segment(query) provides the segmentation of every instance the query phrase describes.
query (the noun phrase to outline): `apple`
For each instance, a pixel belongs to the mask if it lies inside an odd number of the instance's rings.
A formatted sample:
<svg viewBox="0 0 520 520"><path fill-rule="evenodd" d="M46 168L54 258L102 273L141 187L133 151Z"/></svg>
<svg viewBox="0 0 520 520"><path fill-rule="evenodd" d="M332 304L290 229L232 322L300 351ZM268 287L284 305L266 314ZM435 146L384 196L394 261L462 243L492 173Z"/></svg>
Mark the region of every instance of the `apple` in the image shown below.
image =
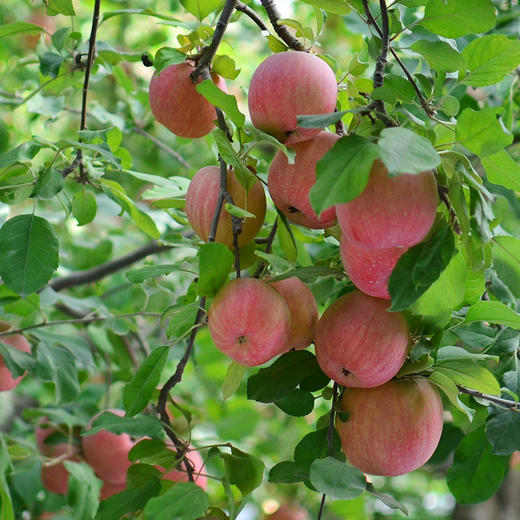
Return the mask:
<svg viewBox="0 0 520 520"><path fill-rule="evenodd" d="M218 195L220 190L220 168L216 166L207 166L198 171L191 180L186 196L186 211L189 223L200 238L207 242L211 229L211 224L216 208ZM252 240L260 229L264 221L266 210L266 204L265 193L260 181L256 180L247 192L239 182L231 169L227 172L227 189L233 199L235 205L255 215L244 219L241 233L238 237L238 246L242 247ZM216 241L233 248L233 241L231 215L222 207L217 228Z"/></svg>
<svg viewBox="0 0 520 520"><path fill-rule="evenodd" d="M3 357L0 355L0 391L5 391L10 390L17 386L25 374L21 376L14 378L5 364ZM0 338L0 342L8 345L22 352L30 353L31 349L30 344L26 338L21 334L12 334L14 335L2 336ZM5 331L4 322L0 330Z"/></svg>
<svg viewBox="0 0 520 520"><path fill-rule="evenodd" d="M152 112L156 120L177 136L188 138L195 138L204 136L211 132L215 126L216 115L215 108L200 94L196 90L195 85L192 81L190 75L195 67L185 62L168 66L159 73L155 73L151 80L149 88L149 99ZM222 90L226 92L226 85L224 80L216 74L212 74L213 82Z"/></svg>
<svg viewBox="0 0 520 520"><path fill-rule="evenodd" d="M433 172L429 170L416 174L402 174L392 177L388 176L388 171L381 160L376 159L371 168L368 183L361 195L346 203L336 205L336 215L343 234L356 244L367 249L383 249L393 247L410 247L422 241L429 231L435 219L438 201L436 181Z"/></svg>
<svg viewBox="0 0 520 520"><path fill-rule="evenodd" d="M316 329L315 348L317 360L324 373L341 385L351 387L372 387L381 385L391 379L400 369L406 358L409 345L409 328L403 315L398 312L387 312L389 305L387 301L369 296L359 291L355 291L342 296L326 309L319 321Z"/></svg>
<svg viewBox="0 0 520 520"><path fill-rule="evenodd" d="M69 473L62 462L54 465L42 466L41 471L41 479L45 489L50 492L64 495L68 493L68 483ZM67 460L72 460L68 456Z"/></svg>
<svg viewBox="0 0 520 520"><path fill-rule="evenodd" d="M309 139L318 133L320 129L305 129L297 126L297 115L303 115L329 113L334 111L337 98L337 85L335 75L327 63L320 58L306 52L288 51L271 55L261 63L252 76L249 89L248 104L252 122L255 127L275 137L283 143L290 144Z"/></svg>
<svg viewBox="0 0 520 520"><path fill-rule="evenodd" d="M115 494L116 494L126 489L126 481L121 482L117 482L103 481L103 485L100 491L100 501L104 500Z"/></svg>
<svg viewBox="0 0 520 520"><path fill-rule="evenodd" d="M393 380L374 388L348 388L339 402L339 410L349 413L347 419L344 423L338 414L336 421L336 428L341 439L342 449L351 464L367 474L390 476L400 475L414 470L426 463L436 449L441 436L443 425L443 409L441 399L435 387L428 380L421 378Z"/></svg>
<svg viewBox="0 0 520 520"><path fill-rule="evenodd" d="M287 157L281 150L277 151L268 171L268 186L269 192L277 208L292 221L308 228L319 229L330 227L336 222L335 207L329 208L318 218L310 203L309 192L316 181L316 164L332 147L339 138L338 135L328 132L321 132L311 139L291 146L296 154L294 164L289 164Z"/></svg>
<svg viewBox="0 0 520 520"><path fill-rule="evenodd" d="M133 441L127 433L117 434L105 430L101 430L91 435L86 435L82 437L82 446L84 457L87 462L101 479L115 484L125 482L127 470L131 464L128 458L128 454L133 445ZM91 420L86 427L86 431L90 429L93 422L103 412L99 412ZM114 414L121 416L125 414L123 410L108 410Z"/></svg>
<svg viewBox="0 0 520 520"><path fill-rule="evenodd" d="M263 364L279 354L286 345L291 326L289 309L283 297L267 283L253 278L241 278L230 281L219 290L210 307L208 320L210 335L217 348L237 362L247 366L255 366Z"/></svg>
<svg viewBox="0 0 520 520"><path fill-rule="evenodd" d="M307 511L295 505L282 504L275 512L265 517L265 520L308 520L309 518Z"/></svg>
<svg viewBox="0 0 520 520"><path fill-rule="evenodd" d="M277 281L267 281L269 285L282 295L288 307L291 319L291 327L288 340L282 351L283 352L290 350L291 348L300 349L306 348L313 341L316 327L319 317L318 308L313 294L306 284L296 277L292 277Z"/></svg>
<svg viewBox="0 0 520 520"><path fill-rule="evenodd" d="M347 274L356 287L366 294L377 298L390 299L390 295L388 291L388 282L391 274L400 257L408 250L404 247L396 247L381 249L367 249L357 245L347 237L342 235L340 242L340 251L341 259Z"/></svg>
<svg viewBox="0 0 520 520"><path fill-rule="evenodd" d="M207 486L207 477L200 474L203 470L203 460L200 454L197 450L190 450L187 456L188 460L191 462L194 469L194 482L203 489L206 490ZM163 474L162 478L168 480L175 482L187 482L189 479L182 460L180 463L182 470L179 470L175 468ZM174 451L176 451L172 445L168 447ZM158 468L162 470L164 468Z"/></svg>

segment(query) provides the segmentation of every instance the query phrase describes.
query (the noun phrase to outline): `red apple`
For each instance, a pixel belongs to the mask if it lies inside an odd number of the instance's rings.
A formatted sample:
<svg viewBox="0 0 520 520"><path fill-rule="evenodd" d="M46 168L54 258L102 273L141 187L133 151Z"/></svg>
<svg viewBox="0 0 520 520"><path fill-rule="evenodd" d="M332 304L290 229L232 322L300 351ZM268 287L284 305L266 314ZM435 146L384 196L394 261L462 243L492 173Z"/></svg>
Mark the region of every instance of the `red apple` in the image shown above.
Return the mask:
<svg viewBox="0 0 520 520"><path fill-rule="evenodd" d="M321 114L334 111L337 98L337 85L334 73L327 63L316 56L305 52L289 51L272 55L262 62L253 75L250 83L248 101L250 115L253 125L259 129L274 136L283 143L290 144L309 139L318 133L320 129L305 129L297 126L297 115Z"/></svg>
<svg viewBox="0 0 520 520"><path fill-rule="evenodd" d="M390 299L390 295L388 291L388 282L391 274L400 257L408 249L403 247L397 247L382 249L367 249L359 246L345 236L342 236L340 242L340 252L342 261L347 274L356 287L366 294L379 298Z"/></svg>
<svg viewBox="0 0 520 520"><path fill-rule="evenodd" d="M68 490L68 483L69 473L62 461L56 464L43 465L41 469L41 479L44 487L49 491L58 494L67 494ZM38 447L43 454L51 458L58 458L62 459L62 456L66 454L65 460L71 460L78 461L79 448L74 445L70 445L65 442L54 444L45 444L42 440L41 447L37 437ZM54 428L48 428L44 438L55 432ZM45 428L40 430L45 432Z"/></svg>
<svg viewBox="0 0 520 520"><path fill-rule="evenodd" d="M372 166L368 183L361 195L349 202L336 205L336 214L343 234L359 246L369 249L383 249L393 247L410 247L422 241L429 231L435 219L437 204L437 188L433 172L429 170L418 174L409 174L403 173L394 177L390 177L386 168L380 160L376 159Z"/></svg>
<svg viewBox="0 0 520 520"><path fill-rule="evenodd" d="M330 227L336 222L335 207L329 208L318 218L310 203L309 192L316 181L316 164L330 149L339 138L338 135L328 132L321 132L312 139L292 145L296 155L294 164L289 164L286 156L280 149L276 154L270 166L268 176L268 184L269 192L276 206L293 222L309 228L317 229Z"/></svg>
<svg viewBox="0 0 520 520"><path fill-rule="evenodd" d="M102 487L100 491L100 499L101 501L106 499L113 495L118 493L126 489L126 481L122 482L118 482L114 483L109 481L104 481Z"/></svg>
<svg viewBox="0 0 520 520"><path fill-rule="evenodd" d="M119 435L105 430L101 430L93 435L87 435L82 437L82 448L85 459L95 472L101 479L115 484L125 482L127 470L131 464L128 458L128 454L133 445L133 443L129 435L125 433ZM99 412L91 420L87 426L86 430L90 429L93 422L103 412ZM120 416L124 416L124 411L115 409L117 410L108 410L112 413Z"/></svg>
<svg viewBox="0 0 520 520"><path fill-rule="evenodd" d="M217 348L239 363L248 366L254 366L261 365L279 354L286 344L289 336L291 326L289 309L282 296L265 282L252 278L239 278L231 281L222 287L214 299L209 310L209 328L210 334Z"/></svg>
<svg viewBox="0 0 520 520"><path fill-rule="evenodd" d="M14 378L6 366L2 357L0 355L0 391L10 390L17 386L25 374L16 378ZM30 344L24 336L20 334L12 334L14 335L2 336L0 338L0 342L8 345L23 352L30 353L31 349Z"/></svg>
<svg viewBox="0 0 520 520"><path fill-rule="evenodd" d="M198 450L191 450L187 455L187 457L192 464L194 469L194 482L203 489L206 490L207 486L207 477L200 474L203 470L203 460ZM188 476L184 466L184 462L181 462L182 471L175 468L163 474L162 478L168 480L176 482L188 482ZM174 447L169 448L176 451ZM162 470L164 468L158 468Z"/></svg>
<svg viewBox="0 0 520 520"><path fill-rule="evenodd" d="M198 171L191 181L186 196L186 213L191 226L199 237L207 241L210 233L212 220L214 215L220 188L220 168L216 166L207 166ZM265 192L260 182L257 179L248 191L239 183L231 169L227 172L227 189L233 199L235 205L246 210L255 215L254 219L250 217L243 220L242 231L238 238L239 247L243 247L255 237L264 222L266 210ZM220 216L217 228L216 241L233 248L233 241L231 216L223 207Z"/></svg>
<svg viewBox="0 0 520 520"><path fill-rule="evenodd" d="M336 428L341 439L343 451L351 464L367 474L391 476L403 474L415 470L427 462L437 447L443 429L443 413L442 402L435 387L424 378L392 380L381 386L373 388L354 388L345 390L338 407L349 415L344 423L338 415L336 422Z"/></svg>
<svg viewBox="0 0 520 520"><path fill-rule="evenodd" d="M282 504L275 512L265 517L265 520L309 520L309 516L307 511L295 505Z"/></svg>
<svg viewBox="0 0 520 520"><path fill-rule="evenodd" d="M324 373L343 386L356 387L372 387L380 385L391 379L399 370L405 361L409 344L409 329L403 314L396 312L386 312L389 305L385 300L374 298L359 291L355 291L342 296L326 309L319 321L316 329L315 348L317 360Z"/></svg>
<svg viewBox="0 0 520 520"><path fill-rule="evenodd" d="M170 65L159 73L155 73L150 83L149 92L150 107L156 120L176 135L187 138L195 138L204 136L211 132L215 126L216 115L215 108L200 94L196 90L195 85L189 77L195 67L185 63ZM225 81L216 74L212 74L213 81L221 90L226 91Z"/></svg>
<svg viewBox="0 0 520 520"><path fill-rule="evenodd" d="M313 294L306 284L296 277L292 277L283 280L275 281L268 281L268 283L282 295L288 307L291 318L291 327L288 340L282 352L289 350L292 348L299 349L306 348L313 341L316 327L319 317L318 308Z"/></svg>

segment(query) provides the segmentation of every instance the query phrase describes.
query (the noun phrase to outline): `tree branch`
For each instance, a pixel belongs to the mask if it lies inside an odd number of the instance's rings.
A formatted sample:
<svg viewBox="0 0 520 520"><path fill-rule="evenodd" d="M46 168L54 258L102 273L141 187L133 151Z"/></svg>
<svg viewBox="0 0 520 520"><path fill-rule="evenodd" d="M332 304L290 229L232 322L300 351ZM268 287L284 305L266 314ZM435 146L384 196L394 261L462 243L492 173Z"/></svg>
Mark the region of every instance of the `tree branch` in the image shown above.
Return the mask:
<svg viewBox="0 0 520 520"><path fill-rule="evenodd" d="M171 246L163 246L153 241L144 246L128 254L116 259L108 261L93 268L78 272L67 276L56 278L50 281L48 286L57 291L74 286L91 283L99 280L132 264L142 259L151 254L159 253L171 249Z"/></svg>
<svg viewBox="0 0 520 520"><path fill-rule="evenodd" d="M135 131L148 139L152 142L159 148L176 159L181 165L187 169L191 169L191 165L177 152L158 139L154 136L145 131L145 130L137 125L134 129Z"/></svg>
<svg viewBox="0 0 520 520"><path fill-rule="evenodd" d="M303 44L298 41L288 30L286 26L278 24L281 16L273 0L260 0L276 33L284 42L288 47L298 51L304 51L306 50Z"/></svg>
<svg viewBox="0 0 520 520"><path fill-rule="evenodd" d="M278 226L279 217L277 217L266 241L266 246L265 253L269 253L275 238ZM255 278L259 278L263 274L266 264L263 260L259 265L253 276Z"/></svg>
<svg viewBox="0 0 520 520"><path fill-rule="evenodd" d="M247 16L263 31L268 31L268 27L252 8L242 2L237 0L236 2L235 9L243 13Z"/></svg>
<svg viewBox="0 0 520 520"><path fill-rule="evenodd" d="M460 392L471 396L487 400L493 403L510 409L516 411L520 411L520 402L515 401L487 394L471 389L458 385L457 386Z"/></svg>

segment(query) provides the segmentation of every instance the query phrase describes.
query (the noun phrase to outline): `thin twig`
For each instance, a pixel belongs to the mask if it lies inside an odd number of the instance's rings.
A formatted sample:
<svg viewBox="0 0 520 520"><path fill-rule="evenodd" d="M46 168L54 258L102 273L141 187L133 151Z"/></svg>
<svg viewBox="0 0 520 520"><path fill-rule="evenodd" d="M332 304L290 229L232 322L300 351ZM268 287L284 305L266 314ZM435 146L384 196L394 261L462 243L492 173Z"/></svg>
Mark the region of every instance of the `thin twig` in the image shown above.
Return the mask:
<svg viewBox="0 0 520 520"><path fill-rule="evenodd" d="M142 128L137 125L134 129L136 133L138 133L148 139L152 142L159 148L176 159L181 165L187 169L191 169L191 166L180 154L152 135L147 132Z"/></svg>
<svg viewBox="0 0 520 520"><path fill-rule="evenodd" d="M493 403L510 409L516 411L520 411L520 402L515 401L487 394L471 389L458 385L458 390L462 393L489 401Z"/></svg>
<svg viewBox="0 0 520 520"><path fill-rule="evenodd" d="M263 31L269 31L267 26L254 10L247 5L240 1L236 1L235 9L243 13L247 16Z"/></svg>
<svg viewBox="0 0 520 520"><path fill-rule="evenodd" d="M298 51L304 51L306 50L303 44L290 33L285 25L278 24L281 16L273 0L260 0L276 33L284 42L288 47Z"/></svg>
<svg viewBox="0 0 520 520"><path fill-rule="evenodd" d="M267 237L265 253L269 253L273 244L275 236L277 231L279 218L277 217L270 232L268 237ZM260 278L264 271L266 264L264 261L261 261L258 267L253 276L255 278Z"/></svg>

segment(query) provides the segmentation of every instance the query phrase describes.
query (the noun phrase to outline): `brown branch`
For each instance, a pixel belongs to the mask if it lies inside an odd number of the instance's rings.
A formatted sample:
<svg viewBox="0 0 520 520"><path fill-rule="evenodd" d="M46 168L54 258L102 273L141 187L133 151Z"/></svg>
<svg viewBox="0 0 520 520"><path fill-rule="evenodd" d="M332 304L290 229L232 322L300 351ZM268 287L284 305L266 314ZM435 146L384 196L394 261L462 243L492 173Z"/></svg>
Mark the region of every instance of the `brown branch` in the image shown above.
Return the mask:
<svg viewBox="0 0 520 520"><path fill-rule="evenodd" d="M489 401L493 403L510 409L516 411L520 411L520 402L515 401L487 394L471 389L465 387L460 385L457 385L459 392L475 397Z"/></svg>
<svg viewBox="0 0 520 520"><path fill-rule="evenodd" d="M261 18L257 14L254 10L247 5L240 1L236 1L235 9L243 13L247 16L263 31L268 31L268 28Z"/></svg>
<svg viewBox="0 0 520 520"><path fill-rule="evenodd" d="M305 46L289 32L286 26L279 24L281 16L273 0L260 0L276 33L284 42L288 47L298 51L305 51Z"/></svg>
<svg viewBox="0 0 520 520"><path fill-rule="evenodd" d="M266 240L266 246L265 253L269 253L273 244L276 234L278 226L279 217L277 217L269 234ZM266 264L263 260L259 265L253 276L255 278L259 278L263 274Z"/></svg>

